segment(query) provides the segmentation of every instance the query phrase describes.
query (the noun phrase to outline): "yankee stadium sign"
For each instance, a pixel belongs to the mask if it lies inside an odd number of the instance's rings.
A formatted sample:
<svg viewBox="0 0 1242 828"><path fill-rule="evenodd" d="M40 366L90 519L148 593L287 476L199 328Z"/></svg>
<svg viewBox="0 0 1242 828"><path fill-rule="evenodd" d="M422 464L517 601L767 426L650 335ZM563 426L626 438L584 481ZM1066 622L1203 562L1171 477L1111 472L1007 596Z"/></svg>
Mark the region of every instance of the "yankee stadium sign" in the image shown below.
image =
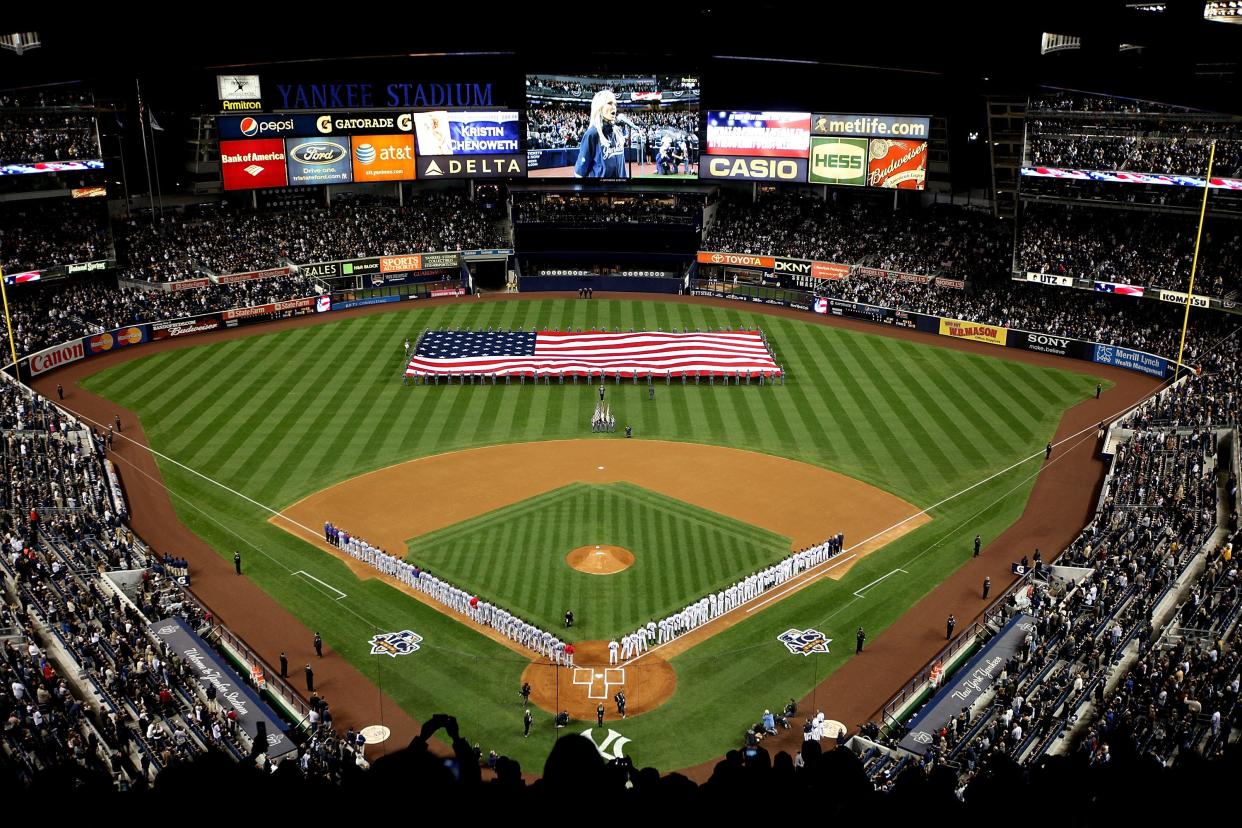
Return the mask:
<svg viewBox="0 0 1242 828"><path fill-rule="evenodd" d="M494 107L492 83L454 82L393 82L385 83L352 82L348 83L307 83L275 84L276 96L272 101L276 108L283 110L453 107Z"/></svg>

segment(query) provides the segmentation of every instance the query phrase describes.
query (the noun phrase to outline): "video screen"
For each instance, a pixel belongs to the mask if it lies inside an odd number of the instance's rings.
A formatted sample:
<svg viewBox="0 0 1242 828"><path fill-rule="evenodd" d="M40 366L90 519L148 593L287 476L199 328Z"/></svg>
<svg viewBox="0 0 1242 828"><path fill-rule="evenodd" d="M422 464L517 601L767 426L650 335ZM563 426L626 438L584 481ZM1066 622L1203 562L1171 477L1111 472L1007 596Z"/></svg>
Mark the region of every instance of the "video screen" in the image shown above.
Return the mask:
<svg viewBox="0 0 1242 828"><path fill-rule="evenodd" d="M811 113L711 111L707 119L707 158L700 174L704 179L735 179L767 181L806 182L808 173L808 157L811 129Z"/></svg>
<svg viewBox="0 0 1242 828"><path fill-rule="evenodd" d="M699 78L686 75L539 75L526 77L528 177L622 180L633 178L697 178L700 152Z"/></svg>

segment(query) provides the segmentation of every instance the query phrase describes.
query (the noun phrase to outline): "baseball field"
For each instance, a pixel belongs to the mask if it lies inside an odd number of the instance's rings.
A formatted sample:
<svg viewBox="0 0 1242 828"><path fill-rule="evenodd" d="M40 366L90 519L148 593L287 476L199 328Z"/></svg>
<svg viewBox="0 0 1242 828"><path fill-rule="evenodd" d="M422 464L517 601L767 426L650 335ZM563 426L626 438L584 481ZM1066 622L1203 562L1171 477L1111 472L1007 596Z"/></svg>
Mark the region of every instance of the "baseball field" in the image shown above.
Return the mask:
<svg viewBox="0 0 1242 828"><path fill-rule="evenodd" d="M139 416L180 520L230 563L235 549L244 555L244 574L348 662L414 719L453 712L466 736L538 770L554 738L551 710L592 711L604 683L532 663L532 655L449 615L322 543L326 519L596 653L600 643L729 584L811 543L843 530L850 557L828 574L625 667L632 715L620 723L608 702L609 724L637 764L673 769L706 761L737 745L743 730L763 712L804 694L853 655L854 630L862 624L874 638L968 560L976 532L987 545L1021 514L1063 411L1096 393L1090 366L1066 363L1063 370L729 307L670 302L540 300L429 305L156 352L88 376L82 385ZM762 327L788 380L772 386L671 384L607 385L607 403L637 439L589 431L598 388L586 385L404 386L402 342L428 328L644 329ZM571 552L595 545L625 549L633 561L610 575L571 564ZM789 630L816 630L832 641L829 654L795 655L777 637ZM518 688L524 676L539 679L537 726L524 740ZM421 639L409 655L374 654L373 637L409 630ZM567 632L559 619L567 608L578 618Z"/></svg>

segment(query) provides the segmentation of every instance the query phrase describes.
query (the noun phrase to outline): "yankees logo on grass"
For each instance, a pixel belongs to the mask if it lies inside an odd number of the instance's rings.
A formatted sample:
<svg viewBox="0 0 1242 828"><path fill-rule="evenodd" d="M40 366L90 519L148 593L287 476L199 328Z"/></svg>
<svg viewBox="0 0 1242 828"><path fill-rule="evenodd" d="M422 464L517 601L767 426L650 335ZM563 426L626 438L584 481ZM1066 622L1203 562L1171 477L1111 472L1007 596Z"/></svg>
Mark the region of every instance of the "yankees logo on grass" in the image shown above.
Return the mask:
<svg viewBox="0 0 1242 828"><path fill-rule="evenodd" d="M400 655L408 655L418 650L422 637L408 630L398 632L384 633L374 636L369 642L372 648L371 654L376 655L384 654L394 658Z"/></svg>
<svg viewBox="0 0 1242 828"><path fill-rule="evenodd" d="M791 654L797 654L808 656L813 653L830 653L829 646L832 640L819 631L812 629L804 630L790 629L778 636L778 640L786 647Z"/></svg>

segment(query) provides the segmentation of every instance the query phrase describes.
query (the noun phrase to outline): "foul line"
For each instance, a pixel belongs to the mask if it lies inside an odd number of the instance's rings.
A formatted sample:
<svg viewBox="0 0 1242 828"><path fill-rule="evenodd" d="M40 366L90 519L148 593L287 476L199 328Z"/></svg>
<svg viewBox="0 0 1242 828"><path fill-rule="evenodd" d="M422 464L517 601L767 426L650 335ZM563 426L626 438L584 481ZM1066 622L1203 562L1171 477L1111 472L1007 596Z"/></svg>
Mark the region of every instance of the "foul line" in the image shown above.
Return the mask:
<svg viewBox="0 0 1242 828"><path fill-rule="evenodd" d="M303 570L299 570L291 573L295 575L301 575L316 582L338 594L338 601L347 597L346 593L330 585L313 575Z"/></svg>
<svg viewBox="0 0 1242 828"><path fill-rule="evenodd" d="M883 581L890 576L899 572L905 574L909 574L905 569L897 568L855 591L853 594L859 598L865 597L860 593L862 593L871 587Z"/></svg>

